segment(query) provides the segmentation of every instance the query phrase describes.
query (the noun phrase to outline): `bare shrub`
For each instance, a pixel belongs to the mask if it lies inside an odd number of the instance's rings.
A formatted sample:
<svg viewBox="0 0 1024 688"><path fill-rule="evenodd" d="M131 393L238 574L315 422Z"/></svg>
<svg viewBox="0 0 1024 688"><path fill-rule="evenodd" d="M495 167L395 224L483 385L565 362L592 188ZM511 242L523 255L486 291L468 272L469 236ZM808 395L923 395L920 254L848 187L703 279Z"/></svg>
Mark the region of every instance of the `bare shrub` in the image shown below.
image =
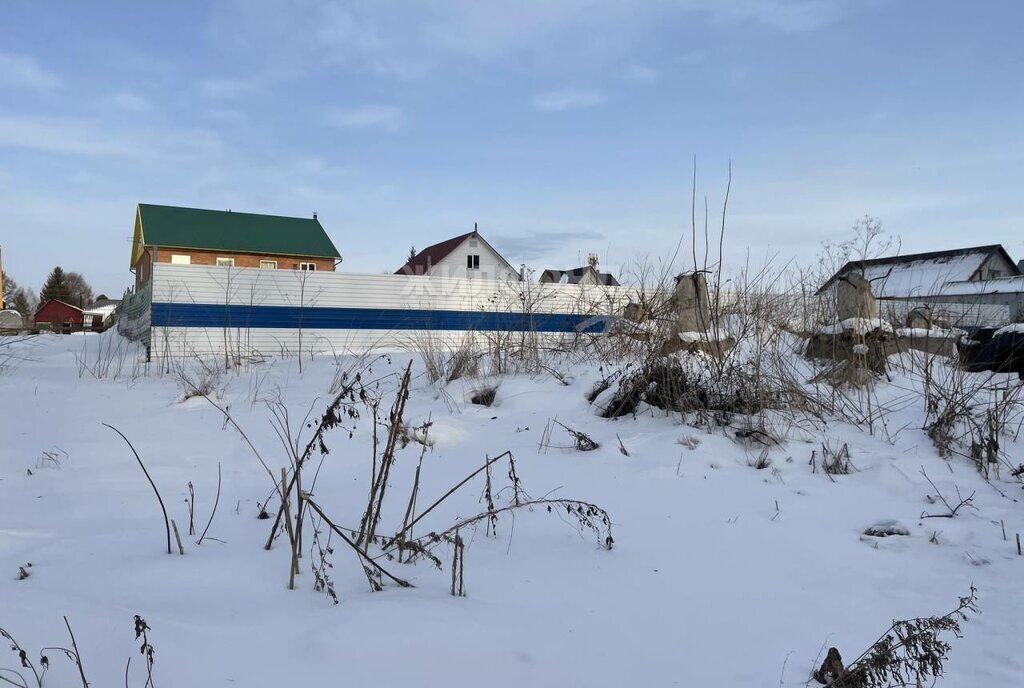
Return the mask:
<svg viewBox="0 0 1024 688"><path fill-rule="evenodd" d="M852 472L853 466L850 457L850 451L847 443L843 443L838 450L832 448L826 443L822 443L822 466L825 473L830 476L837 475L846 475Z"/></svg>
<svg viewBox="0 0 1024 688"><path fill-rule="evenodd" d="M54 654L62 656L72 662L77 668L83 688L89 688L75 638L66 615L64 621L71 640L71 648L60 646L41 648L38 653L38 659L34 660L28 651L21 646L12 634L3 628L0 628L0 636L8 642L10 649L18 658L18 669L0 666L0 681L22 688L30 688L33 684L37 688L44 688L44 678L51 665L49 655ZM31 677L32 683L28 682Z"/></svg>
<svg viewBox="0 0 1024 688"><path fill-rule="evenodd" d="M995 373L969 373L954 365L932 365L922 369L920 376L923 387L926 417L924 430L942 456L959 456L970 459L985 478L998 477L1002 468L1008 468L1012 475L1015 465L1003 446L1003 439L1017 439L1024 421L1024 388L1017 384L1000 385Z"/></svg>
<svg viewBox="0 0 1024 688"><path fill-rule="evenodd" d="M758 470L763 470L772 467L772 462L768 454L768 449L763 449L756 459L752 459L748 458L748 465Z"/></svg>
<svg viewBox="0 0 1024 688"><path fill-rule="evenodd" d="M139 375L144 364L144 353L138 344L118 335L114 331L95 336L82 336L82 351L75 353L76 365L79 379L88 375L95 379L109 379L118 380L124 377L134 378Z"/></svg>
<svg viewBox="0 0 1024 688"><path fill-rule="evenodd" d="M578 451L592 451L598 449L600 445L587 434L569 427L555 419L550 421L542 434L540 445L542 449L556 448L561 449L574 449ZM572 446L567 446L553 444L551 437L554 426L558 426L568 433L572 439Z"/></svg>
<svg viewBox="0 0 1024 688"><path fill-rule="evenodd" d="M198 357L193 365L180 360L175 363L174 374L177 381L182 390L182 402L187 401L192 398L218 396L223 385L223 379L224 369L215 363Z"/></svg>
<svg viewBox="0 0 1024 688"><path fill-rule="evenodd" d="M760 393L750 370L744 366L731 366L718 374L705 364L708 358L701 354L684 354L686 355L660 358L623 377L615 394L601 413L602 417L612 418L635 413L641 402L664 410L684 413L693 412L718 412L721 425L727 424L733 413L751 414L759 412L768 400Z"/></svg>
<svg viewBox="0 0 1024 688"><path fill-rule="evenodd" d="M942 513L933 514L922 511L920 518L954 518L961 509L965 507L978 510L973 504L974 492L966 498L962 496L958 486L954 486L956 494L956 504L951 503L941 492L922 467L920 472L932 487L935 492L935 496L928 495L927 498L930 503L940 502L945 507L946 511Z"/></svg>
<svg viewBox="0 0 1024 688"><path fill-rule="evenodd" d="M894 685L905 686L922 685L929 680L933 681L942 676L946 659L952 647L949 641L942 638L942 634L950 634L957 639L962 637L961 622L969 620L969 614L978 614L976 590L972 585L968 596L960 598L957 608L944 615L894 621L884 633L851 663L844 667L839 651L834 647L829 649L825 662L812 675L817 682L835 688L887 688Z"/></svg>
<svg viewBox="0 0 1024 688"><path fill-rule="evenodd" d="M424 364L429 382L434 383L439 381L450 382L465 377L476 377L479 373L479 363L482 355L471 332L467 333L458 342L453 344L452 340L439 337L429 332L417 336L415 342L420 357Z"/></svg>

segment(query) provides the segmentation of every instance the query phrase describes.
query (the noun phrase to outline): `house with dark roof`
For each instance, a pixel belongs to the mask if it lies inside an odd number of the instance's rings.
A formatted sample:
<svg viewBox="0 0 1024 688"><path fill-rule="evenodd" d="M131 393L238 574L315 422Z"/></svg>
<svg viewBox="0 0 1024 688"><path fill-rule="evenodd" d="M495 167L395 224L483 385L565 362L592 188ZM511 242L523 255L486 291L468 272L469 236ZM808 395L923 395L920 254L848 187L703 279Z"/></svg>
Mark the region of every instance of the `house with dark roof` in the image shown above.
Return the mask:
<svg viewBox="0 0 1024 688"><path fill-rule="evenodd" d="M522 275L482 237L475 226L473 231L453 237L420 250L395 272L396 275L453 277L502 280L520 280Z"/></svg>
<svg viewBox="0 0 1024 688"><path fill-rule="evenodd" d="M873 295L880 301L880 310L897 321L912 308L926 308L943 319L966 328L987 325L1000 325L1024 320L1024 272L1000 244L895 256L848 262L818 289L817 294L835 297L835 285L846 276L856 272L868 279Z"/></svg>
<svg viewBox="0 0 1024 688"><path fill-rule="evenodd" d="M333 271L342 257L314 213L313 218L301 218L145 204L139 204L137 208L131 254L131 269L136 275L136 288L148 282L151 276L153 262L253 268Z"/></svg>
<svg viewBox="0 0 1024 688"><path fill-rule="evenodd" d="M854 272L859 273L870 282L873 295L882 299L916 299L941 296L956 284L980 282L1020 276L1022 271L1000 244L860 260L849 261L818 289L817 295L825 294L844 276Z"/></svg>
<svg viewBox="0 0 1024 688"><path fill-rule="evenodd" d="M589 285L620 286L618 280L610 273L600 272L594 264L568 270L547 269L543 271L539 279L539 283L559 283Z"/></svg>

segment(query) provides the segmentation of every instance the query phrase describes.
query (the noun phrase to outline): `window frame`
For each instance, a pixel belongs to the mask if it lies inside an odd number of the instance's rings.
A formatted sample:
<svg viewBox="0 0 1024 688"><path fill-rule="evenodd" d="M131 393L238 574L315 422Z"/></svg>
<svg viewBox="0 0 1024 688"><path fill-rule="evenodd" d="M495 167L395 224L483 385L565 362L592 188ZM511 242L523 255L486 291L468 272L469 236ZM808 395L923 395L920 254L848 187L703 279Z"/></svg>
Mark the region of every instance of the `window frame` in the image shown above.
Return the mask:
<svg viewBox="0 0 1024 688"><path fill-rule="evenodd" d="M215 257L215 265L219 267L235 267L235 259L232 257Z"/></svg>
<svg viewBox="0 0 1024 688"><path fill-rule="evenodd" d="M269 260L261 259L259 265L259 269L278 269L278 260Z"/></svg>
<svg viewBox="0 0 1024 688"><path fill-rule="evenodd" d="M467 254L467 270L474 271L480 271L480 254Z"/></svg>
<svg viewBox="0 0 1024 688"><path fill-rule="evenodd" d="M170 263L177 265L190 265L192 256L189 254L170 254Z"/></svg>
<svg viewBox="0 0 1024 688"><path fill-rule="evenodd" d="M304 271L317 271L317 266L315 262L300 262L298 269Z"/></svg>

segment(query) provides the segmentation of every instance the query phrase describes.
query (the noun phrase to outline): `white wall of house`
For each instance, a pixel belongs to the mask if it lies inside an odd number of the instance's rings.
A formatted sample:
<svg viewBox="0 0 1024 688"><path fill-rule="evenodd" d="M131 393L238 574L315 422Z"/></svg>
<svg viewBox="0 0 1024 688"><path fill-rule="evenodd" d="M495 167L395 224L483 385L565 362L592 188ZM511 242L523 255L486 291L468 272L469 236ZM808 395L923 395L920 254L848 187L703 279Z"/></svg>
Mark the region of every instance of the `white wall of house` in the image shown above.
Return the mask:
<svg viewBox="0 0 1024 688"><path fill-rule="evenodd" d="M518 271L514 269L484 241L476 237L468 237L460 245L441 261L434 265L427 274L431 276L476 279L486 279L499 280L518 279ZM469 258L474 257L472 264L477 267L470 268Z"/></svg>
<svg viewBox="0 0 1024 688"><path fill-rule="evenodd" d="M1014 266L1007 261L1001 254L995 253L987 259L978 272L971 280L974 281L994 279L1011 276L1015 274Z"/></svg>

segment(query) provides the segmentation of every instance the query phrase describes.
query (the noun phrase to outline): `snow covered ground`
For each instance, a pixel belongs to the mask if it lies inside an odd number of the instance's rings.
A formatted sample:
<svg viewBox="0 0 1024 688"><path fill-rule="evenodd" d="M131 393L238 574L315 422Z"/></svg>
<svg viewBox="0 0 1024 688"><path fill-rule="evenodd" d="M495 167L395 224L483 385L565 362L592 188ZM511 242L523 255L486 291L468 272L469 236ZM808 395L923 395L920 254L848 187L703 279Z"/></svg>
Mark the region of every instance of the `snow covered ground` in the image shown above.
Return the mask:
<svg viewBox="0 0 1024 688"><path fill-rule="evenodd" d="M561 369L568 386L549 374L503 377L492 408L465 402L479 380L430 385L418 355L381 356L370 367L388 390L412 357L414 376L406 417L411 425L431 419L433 446L423 461L421 509L490 458L510 449L529 495L579 498L605 507L613 519L615 547L607 551L562 513L519 512L498 522L496 539L485 537L483 526L465 536L465 599L449 595L448 547L437 549L447 568L386 562L387 567L416 586L372 592L353 553L335 540L331 573L340 604L313 590L308 540L296 591L286 590L289 553L284 539L264 551L271 521L256 518L273 488L264 469L221 413L200 397L186 400L175 377L126 363L117 380L81 373L76 359L117 335L74 337L46 335L22 343L0 378L0 622L33 656L39 647L69 644L62 616L69 617L92 686L124 685L125 662L131 657L131 686L143 686L146 672L134 633L133 615L145 617L155 649L154 683L165 686L803 686L828 645L852 660L896 619L944 613L974 584L982 613L964 625L964 639L954 642L943 686L1009 688L1024 684L1024 557L1017 556L1014 533L1024 533L1024 491L1004 470L1002 481L986 482L967 459L942 459L921 430L925 406L910 376L897 374L877 392L895 408L877 435L838 421L800 431L769 452L770 468L754 468L759 452L739 445L728 430L702 431L656 409L615 420L597 418L584 396L600 375L596 364ZM218 397L275 470L287 462L263 399L284 399L295 427L310 410L315 419L328 402L337 362L328 356L311 361L274 360L223 376ZM366 502L373 427L366 416L327 436L329 449L313 495L336 522L356 527ZM421 445L414 442L399 451L381 531L394 532L400 525ZM186 554L167 555L160 506L127 445L102 423L117 426L138 449L182 533ZM436 510L418 530L440 529L483 510L479 477ZM590 435L601 447L589 452L539 446L551 418ZM823 441L836 450L847 442L855 471L830 477L808 463ZM222 496L208 539L199 547L188 532L187 483L194 483L197 529L203 528L213 505L219 461L223 474ZM975 493L973 505L952 519L920 517L939 511L922 467L945 495ZM53 655L46 686L81 686L75 666ZM906 527L910 536L866 537L865 528L891 519ZM1019 463L1024 449L1007 438L1003 448ZM550 440L569 446L572 438L555 425ZM0 653L0 666L17 667L16 655ZM505 470L495 469L495 483L506 486Z"/></svg>

